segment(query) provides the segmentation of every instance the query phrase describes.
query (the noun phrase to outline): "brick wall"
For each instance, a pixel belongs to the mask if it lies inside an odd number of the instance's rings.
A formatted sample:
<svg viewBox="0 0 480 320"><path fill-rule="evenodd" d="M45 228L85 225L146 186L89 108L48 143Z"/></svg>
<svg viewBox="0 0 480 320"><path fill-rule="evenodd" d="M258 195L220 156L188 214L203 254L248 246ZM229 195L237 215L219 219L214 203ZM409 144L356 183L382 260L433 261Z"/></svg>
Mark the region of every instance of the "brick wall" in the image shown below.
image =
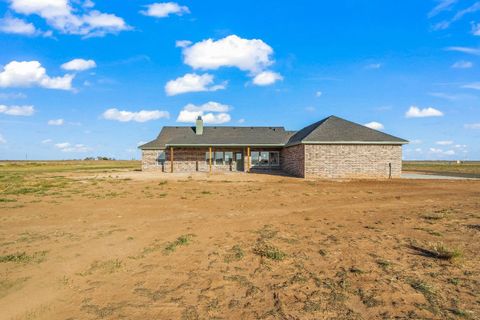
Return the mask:
<svg viewBox="0 0 480 320"><path fill-rule="evenodd" d="M391 163L391 175L394 179L400 177L401 171L402 147L398 145L305 145L305 177L310 178L318 177L325 178L389 178L389 163Z"/></svg>
<svg viewBox="0 0 480 320"><path fill-rule="evenodd" d="M304 162L305 152L304 145L300 144L282 149L281 154L281 160L280 160L283 171L294 176L301 177L305 177L305 160Z"/></svg>

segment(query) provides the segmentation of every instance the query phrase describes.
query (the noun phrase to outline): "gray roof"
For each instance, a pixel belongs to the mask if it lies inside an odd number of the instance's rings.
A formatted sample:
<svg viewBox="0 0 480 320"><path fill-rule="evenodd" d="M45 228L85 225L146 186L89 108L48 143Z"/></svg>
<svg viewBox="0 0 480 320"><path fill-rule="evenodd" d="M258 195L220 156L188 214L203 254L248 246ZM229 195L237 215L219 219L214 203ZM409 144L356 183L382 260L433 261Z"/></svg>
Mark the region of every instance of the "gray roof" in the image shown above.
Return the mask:
<svg viewBox="0 0 480 320"><path fill-rule="evenodd" d="M290 138L295 132L291 131L287 131L282 127L250 127L212 126L204 126L202 135L197 135L195 131L195 127L188 127L184 126L175 127L165 126L156 139L141 146L140 149L163 149L170 146L240 146L284 146Z"/></svg>
<svg viewBox="0 0 480 320"><path fill-rule="evenodd" d="M301 143L328 143L333 144L337 143L352 144L365 144L369 143L374 144L403 144L408 143L408 141L361 125L335 116L331 116L308 126L295 133L289 140L287 145L293 145Z"/></svg>
<svg viewBox="0 0 480 320"><path fill-rule="evenodd" d="M391 144L404 144L408 141L366 127L334 116L331 116L306 127L297 132L293 131L288 131L281 127L243 127L221 126L207 126L203 128L203 134L198 136L195 132L195 127L180 126L176 127L167 126L163 128L156 139L138 147L145 150L152 149L164 149L171 146L286 146L304 143L328 143L357 144L368 143Z"/></svg>

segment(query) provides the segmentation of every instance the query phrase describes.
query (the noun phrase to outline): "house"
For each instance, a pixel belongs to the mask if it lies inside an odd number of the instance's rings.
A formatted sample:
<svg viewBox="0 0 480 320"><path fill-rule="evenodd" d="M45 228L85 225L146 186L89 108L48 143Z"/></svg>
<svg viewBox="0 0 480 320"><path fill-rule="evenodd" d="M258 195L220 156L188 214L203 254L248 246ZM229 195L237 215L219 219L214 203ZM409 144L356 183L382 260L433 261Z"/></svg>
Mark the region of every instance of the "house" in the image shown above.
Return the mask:
<svg viewBox="0 0 480 320"><path fill-rule="evenodd" d="M194 127L186 126L164 127L156 139L139 147L142 151L142 170L153 170L163 172L209 172L230 171L251 172L260 171L269 172L278 170L297 177L314 178L384 178L399 177L401 173L402 145L408 143L407 141L331 115L298 131L288 131L281 127L244 127L222 126L204 126L202 118L198 118Z"/></svg>

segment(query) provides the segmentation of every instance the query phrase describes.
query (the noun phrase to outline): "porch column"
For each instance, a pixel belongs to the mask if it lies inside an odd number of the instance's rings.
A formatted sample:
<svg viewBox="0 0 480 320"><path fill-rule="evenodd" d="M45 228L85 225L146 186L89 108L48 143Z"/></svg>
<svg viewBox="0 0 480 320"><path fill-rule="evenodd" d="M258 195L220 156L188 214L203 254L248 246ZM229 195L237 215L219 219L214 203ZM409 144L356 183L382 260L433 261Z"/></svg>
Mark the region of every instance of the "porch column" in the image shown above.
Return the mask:
<svg viewBox="0 0 480 320"><path fill-rule="evenodd" d="M247 172L250 172L250 147L247 147Z"/></svg>
<svg viewBox="0 0 480 320"><path fill-rule="evenodd" d="M173 164L174 158L174 151L173 147L170 147L171 159L171 173L175 172L174 171L174 162Z"/></svg>
<svg viewBox="0 0 480 320"><path fill-rule="evenodd" d="M212 147L209 147L209 171L211 174L212 168Z"/></svg>

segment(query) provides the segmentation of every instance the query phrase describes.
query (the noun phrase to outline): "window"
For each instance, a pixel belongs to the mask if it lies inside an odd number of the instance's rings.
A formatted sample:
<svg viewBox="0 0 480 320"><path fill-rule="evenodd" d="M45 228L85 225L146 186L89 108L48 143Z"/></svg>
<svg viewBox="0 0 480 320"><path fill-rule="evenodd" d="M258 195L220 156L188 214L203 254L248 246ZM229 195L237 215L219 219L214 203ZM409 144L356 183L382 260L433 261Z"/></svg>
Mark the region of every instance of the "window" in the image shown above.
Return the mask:
<svg viewBox="0 0 480 320"><path fill-rule="evenodd" d="M211 164L210 163L210 153L208 150L205 154L205 160L207 165Z"/></svg>
<svg viewBox="0 0 480 320"><path fill-rule="evenodd" d="M260 152L254 151L252 152L251 153L251 163L253 166L258 165L259 165Z"/></svg>
<svg viewBox="0 0 480 320"><path fill-rule="evenodd" d="M230 164L233 160L233 152L225 152L224 155L225 155L224 160L225 158L225 164Z"/></svg>
<svg viewBox="0 0 480 320"><path fill-rule="evenodd" d="M160 165L164 163L166 159L165 151L162 150L158 152L158 155L156 161L157 161L157 165Z"/></svg>
<svg viewBox="0 0 480 320"><path fill-rule="evenodd" d="M269 164L269 152L260 152L260 156L259 163L261 166L268 166Z"/></svg>
<svg viewBox="0 0 480 320"><path fill-rule="evenodd" d="M273 166L279 166L279 160L280 162L279 156L279 152L270 152L269 157L270 155L270 165Z"/></svg>
<svg viewBox="0 0 480 320"><path fill-rule="evenodd" d="M215 154L215 164L218 165L222 165L223 163L224 156L224 152L218 151L216 151Z"/></svg>

